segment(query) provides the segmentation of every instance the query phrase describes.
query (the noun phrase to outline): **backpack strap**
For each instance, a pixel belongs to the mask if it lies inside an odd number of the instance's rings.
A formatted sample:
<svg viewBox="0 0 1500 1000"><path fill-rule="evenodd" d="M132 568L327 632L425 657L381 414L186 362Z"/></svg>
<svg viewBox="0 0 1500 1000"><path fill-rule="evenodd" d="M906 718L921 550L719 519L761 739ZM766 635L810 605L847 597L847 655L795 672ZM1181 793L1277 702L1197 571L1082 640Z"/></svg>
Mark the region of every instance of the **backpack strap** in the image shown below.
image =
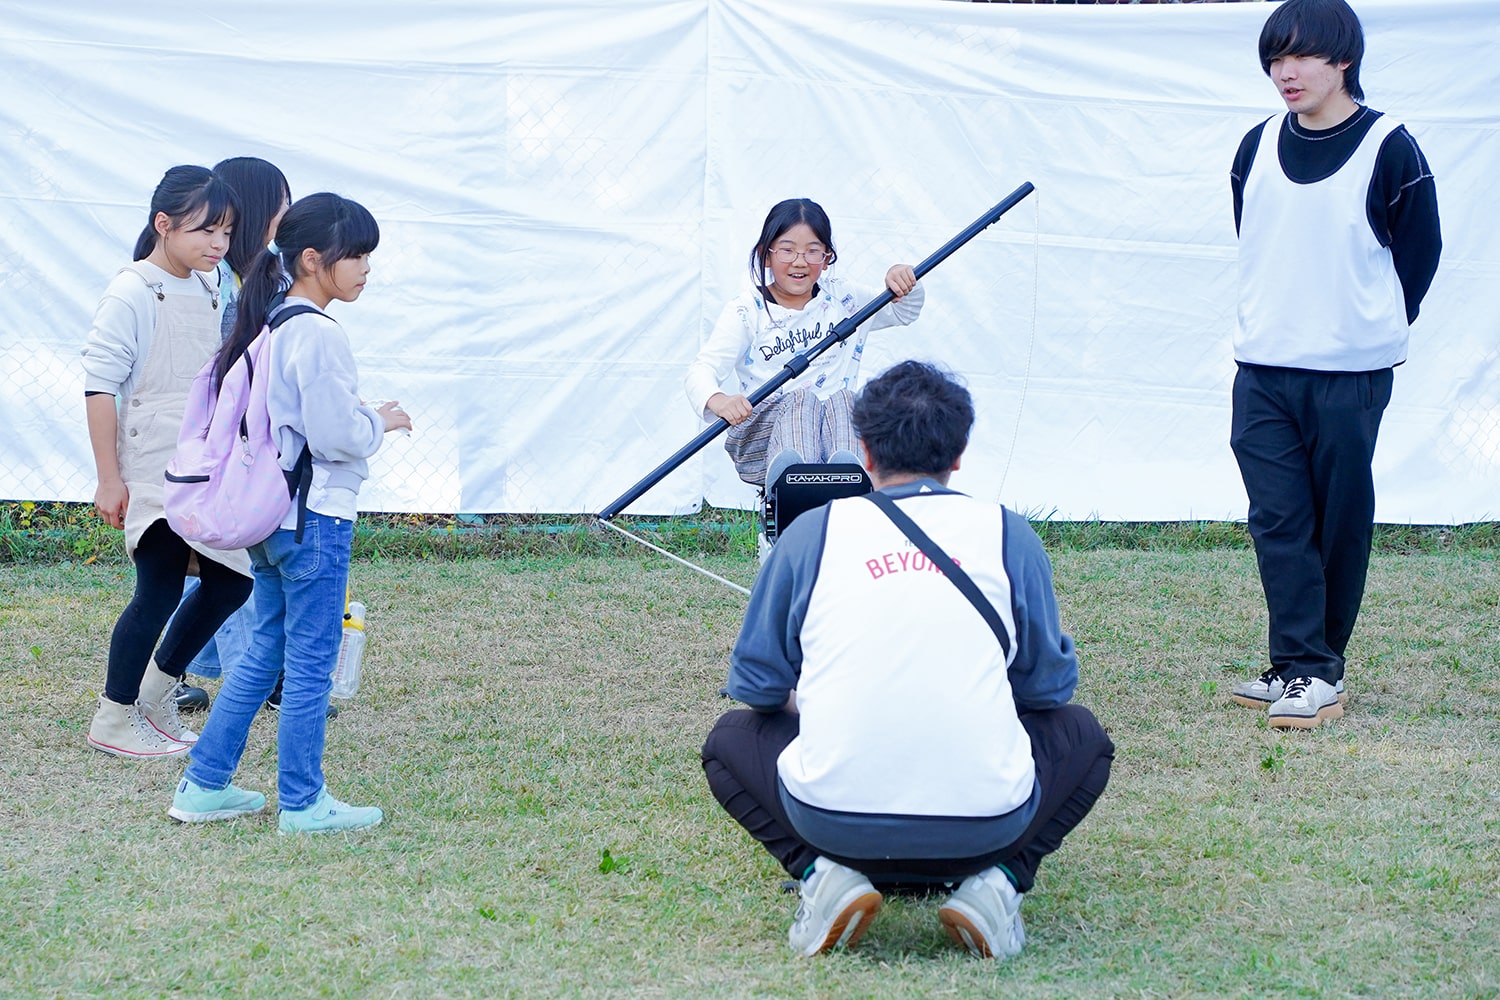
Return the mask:
<svg viewBox="0 0 1500 1000"><path fill-rule="evenodd" d="M896 525L958 589L983 617L1000 643L1004 655L1008 660L1011 650L1011 641L998 612L966 572L903 511L897 505L890 497L877 490L863 495L887 515Z"/></svg>
<svg viewBox="0 0 1500 1000"><path fill-rule="evenodd" d="M297 519L294 540L298 545L302 543L307 511L307 502L312 480L312 458L309 447L305 442L301 453L292 470L284 470L290 494L296 499L297 511Z"/></svg>
<svg viewBox="0 0 1500 1000"><path fill-rule="evenodd" d="M311 313L327 316L322 311L311 305L295 304L287 306L282 304L279 308L273 305L273 311L267 321L268 328L273 331L290 319L296 316Z"/></svg>
<svg viewBox="0 0 1500 1000"><path fill-rule="evenodd" d="M287 480L289 496L295 499L297 508L297 517L294 541L298 544L302 544L307 511L307 501L312 479L312 458L309 445L306 442L292 470L282 470ZM268 320L268 328L273 331L293 317L309 313L326 314L312 305L295 304L278 308ZM242 418L241 431L248 438L247 427ZM246 361L248 366L250 362L247 354Z"/></svg>

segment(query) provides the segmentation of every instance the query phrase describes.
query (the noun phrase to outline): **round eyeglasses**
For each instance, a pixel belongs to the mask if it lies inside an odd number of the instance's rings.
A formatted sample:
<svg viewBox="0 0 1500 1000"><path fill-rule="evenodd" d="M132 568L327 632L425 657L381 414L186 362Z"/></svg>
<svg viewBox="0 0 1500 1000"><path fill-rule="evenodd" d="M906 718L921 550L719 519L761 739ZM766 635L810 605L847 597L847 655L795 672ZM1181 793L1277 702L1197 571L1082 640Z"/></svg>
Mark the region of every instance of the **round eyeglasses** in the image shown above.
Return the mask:
<svg viewBox="0 0 1500 1000"><path fill-rule="evenodd" d="M789 264L795 262L799 256L810 266L818 266L830 259L832 255L824 249L817 248L800 251L790 248L778 247L771 251L772 257L782 263Z"/></svg>

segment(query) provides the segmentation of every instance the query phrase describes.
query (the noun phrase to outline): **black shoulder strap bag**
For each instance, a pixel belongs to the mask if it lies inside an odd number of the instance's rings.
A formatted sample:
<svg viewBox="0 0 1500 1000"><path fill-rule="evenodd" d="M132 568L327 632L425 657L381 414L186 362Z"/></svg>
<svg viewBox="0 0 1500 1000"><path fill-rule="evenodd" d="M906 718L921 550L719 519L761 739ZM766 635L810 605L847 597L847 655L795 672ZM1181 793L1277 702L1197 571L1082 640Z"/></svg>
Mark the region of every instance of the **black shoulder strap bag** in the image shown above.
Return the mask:
<svg viewBox="0 0 1500 1000"><path fill-rule="evenodd" d="M888 496L877 490L863 495L884 512L896 525L958 589L983 617L999 641L1004 656L1008 659L1011 651L1011 641L998 612L965 571L956 563Z"/></svg>

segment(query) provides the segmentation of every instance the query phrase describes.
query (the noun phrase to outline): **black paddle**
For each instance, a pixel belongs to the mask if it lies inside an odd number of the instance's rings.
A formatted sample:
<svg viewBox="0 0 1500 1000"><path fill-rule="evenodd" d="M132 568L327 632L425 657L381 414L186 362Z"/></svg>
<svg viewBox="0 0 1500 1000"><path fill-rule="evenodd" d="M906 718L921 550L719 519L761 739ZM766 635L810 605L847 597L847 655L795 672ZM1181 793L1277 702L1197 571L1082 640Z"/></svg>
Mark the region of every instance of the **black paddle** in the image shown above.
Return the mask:
<svg viewBox="0 0 1500 1000"><path fill-rule="evenodd" d="M824 338L791 358L779 373L751 392L747 398L752 407L767 398L792 379L803 373L817 356L851 336L860 325L891 302L895 295L886 289L857 312L835 326ZM719 418L596 516L605 522L612 519L672 471L729 427L727 420ZM914 268L918 280L934 269L950 255L992 224L1034 190L1033 183L1027 181Z"/></svg>

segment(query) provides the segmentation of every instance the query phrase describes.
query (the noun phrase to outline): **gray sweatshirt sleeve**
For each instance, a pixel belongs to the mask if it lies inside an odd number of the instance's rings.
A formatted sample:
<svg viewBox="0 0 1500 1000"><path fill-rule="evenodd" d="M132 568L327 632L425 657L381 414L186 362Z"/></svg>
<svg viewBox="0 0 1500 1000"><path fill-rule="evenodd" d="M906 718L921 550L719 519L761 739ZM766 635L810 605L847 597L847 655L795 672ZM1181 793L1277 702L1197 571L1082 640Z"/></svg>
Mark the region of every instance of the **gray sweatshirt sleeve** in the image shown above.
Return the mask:
<svg viewBox="0 0 1500 1000"><path fill-rule="evenodd" d="M757 576L741 631L732 653L727 689L730 696L758 711L772 712L781 708L800 679L802 652L799 639L818 569L827 517L827 507L802 514L783 531Z"/></svg>
<svg viewBox="0 0 1500 1000"><path fill-rule="evenodd" d="M1073 640L1062 631L1049 560L1039 538L1024 517L1007 509L1004 560L1012 585L1013 612L1017 630L1017 652L1008 674L1018 709L1025 711L1048 709L1062 706L1070 701L1078 680L1078 667Z"/></svg>
<svg viewBox="0 0 1500 1000"><path fill-rule="evenodd" d="M141 279L131 274L121 274L113 280L97 306L83 351L84 389L86 393L100 392L120 396L134 384L134 378L150 349L154 309L149 290Z"/></svg>
<svg viewBox="0 0 1500 1000"><path fill-rule="evenodd" d="M310 314L293 318L277 331L282 360L279 368L284 377L280 385L273 383L269 391L273 396L284 394L283 400L270 400L273 416L284 406L293 411L298 426L292 425L307 442L315 461L330 464L361 462L376 452L383 440L384 421L374 409L360 403L355 362L346 334L331 318Z"/></svg>

